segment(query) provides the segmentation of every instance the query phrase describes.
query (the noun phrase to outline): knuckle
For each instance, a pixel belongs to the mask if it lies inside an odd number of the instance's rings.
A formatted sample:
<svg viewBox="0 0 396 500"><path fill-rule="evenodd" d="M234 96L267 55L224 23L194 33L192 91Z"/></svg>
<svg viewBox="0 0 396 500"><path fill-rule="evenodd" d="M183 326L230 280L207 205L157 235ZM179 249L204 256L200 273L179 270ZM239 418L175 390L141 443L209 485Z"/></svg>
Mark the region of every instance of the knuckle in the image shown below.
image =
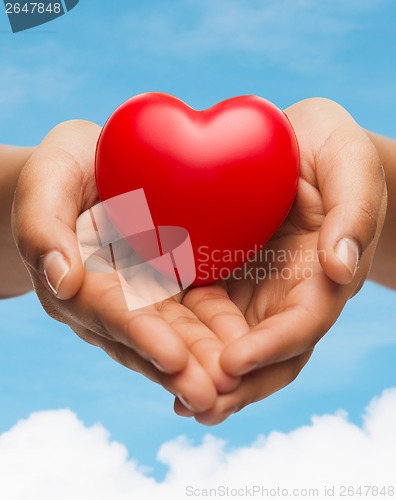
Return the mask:
<svg viewBox="0 0 396 500"><path fill-rule="evenodd" d="M154 304L154 306L158 313L171 313L173 309L175 306L175 301L173 297L170 297Z"/></svg>
<svg viewBox="0 0 396 500"><path fill-rule="evenodd" d="M183 314L181 314L169 320L169 324L176 329L180 328L189 327L191 328L194 327L202 325L198 318L194 316L187 313Z"/></svg>
<svg viewBox="0 0 396 500"><path fill-rule="evenodd" d="M319 109L321 110L329 108L334 109L332 108L336 108L343 109L338 103L331 99L324 97L311 97L300 101L301 106L307 107L311 110L315 111Z"/></svg>
<svg viewBox="0 0 396 500"><path fill-rule="evenodd" d="M301 340L301 344L304 352L313 349L316 345L330 328L334 322L333 318L327 316L319 314L315 309L306 304L302 303L301 302L300 306L301 319L301 323L304 324L306 319L313 318L314 320L314 327L310 329L304 330Z"/></svg>
<svg viewBox="0 0 396 500"><path fill-rule="evenodd" d="M360 227L364 236L364 241L362 242L364 246L363 250L374 238L377 232L378 224L378 211L366 200L364 206L363 204L353 209L353 217L357 220Z"/></svg>
<svg viewBox="0 0 396 500"><path fill-rule="evenodd" d="M240 316L237 312L234 312L218 311L211 316L208 322L208 326L211 330L212 329L218 324L222 322L222 320L231 320L231 318L237 320L241 317Z"/></svg>
<svg viewBox="0 0 396 500"><path fill-rule="evenodd" d="M182 303L191 307L197 308L210 302L222 302L225 298L223 289L217 290L213 288L209 290L204 290L200 288L195 288L191 290L187 293L183 299Z"/></svg>
<svg viewBox="0 0 396 500"><path fill-rule="evenodd" d="M308 98L307 101L312 105L314 105L322 107L336 107L342 109L343 109L342 106L335 101L329 98L323 97L311 97L313 98Z"/></svg>
<svg viewBox="0 0 396 500"><path fill-rule="evenodd" d="M37 238L38 231L40 224L36 218L28 220L22 218L15 220L13 226L13 232L15 243L24 261L37 272L40 264L39 262L40 256L37 255L35 251L35 242Z"/></svg>
<svg viewBox="0 0 396 500"><path fill-rule="evenodd" d="M209 337L201 337L203 338L198 338L191 341L188 345L190 351L195 353L196 355L200 352L205 349L206 350L209 346L213 346L213 349L217 347L218 347L218 339ZM214 351L210 350L213 352L216 352ZM210 344L207 343L209 342Z"/></svg>
<svg viewBox="0 0 396 500"><path fill-rule="evenodd" d="M67 120L57 125L53 128L49 134L50 135L57 132L67 133L68 132L76 133L88 131L92 129L99 129L100 127L94 123L87 120L77 119Z"/></svg>

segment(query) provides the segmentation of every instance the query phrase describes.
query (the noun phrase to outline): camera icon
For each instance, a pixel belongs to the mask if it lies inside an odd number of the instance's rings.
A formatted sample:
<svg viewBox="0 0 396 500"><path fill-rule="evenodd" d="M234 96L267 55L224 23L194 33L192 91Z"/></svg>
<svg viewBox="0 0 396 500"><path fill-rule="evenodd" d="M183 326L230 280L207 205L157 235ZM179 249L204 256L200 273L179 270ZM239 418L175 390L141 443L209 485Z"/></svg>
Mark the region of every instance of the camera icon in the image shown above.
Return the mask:
<svg viewBox="0 0 396 500"><path fill-rule="evenodd" d="M13 33L24 31L51 21L63 15L75 7L79 2L79 0L43 0L35 2L20 0L14 0L12 1L4 0L5 8Z"/></svg>

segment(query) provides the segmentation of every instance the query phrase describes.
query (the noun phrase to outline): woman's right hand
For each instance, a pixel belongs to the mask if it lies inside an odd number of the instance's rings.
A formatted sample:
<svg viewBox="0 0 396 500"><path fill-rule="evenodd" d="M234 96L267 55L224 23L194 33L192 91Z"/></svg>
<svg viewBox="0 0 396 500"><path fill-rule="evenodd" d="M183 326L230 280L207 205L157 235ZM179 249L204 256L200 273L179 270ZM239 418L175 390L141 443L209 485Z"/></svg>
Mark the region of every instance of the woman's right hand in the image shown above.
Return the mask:
<svg viewBox="0 0 396 500"><path fill-rule="evenodd" d="M118 362L160 384L176 396L195 413L207 410L214 405L218 394L232 390L239 384L239 378L226 375L220 368L219 359L224 343L188 309L180 303L181 296L132 312L126 308L121 289L113 274L99 274L87 272L84 268L75 231L78 216L98 202L94 171L95 147L101 128L93 123L80 121L71 121L59 125L50 132L28 160L21 173L15 195L12 218L14 236L22 258L31 276L35 290L46 312L55 319L67 324L85 341L101 348ZM245 331L246 325L236 325L230 335ZM227 303L228 313L237 306Z"/></svg>

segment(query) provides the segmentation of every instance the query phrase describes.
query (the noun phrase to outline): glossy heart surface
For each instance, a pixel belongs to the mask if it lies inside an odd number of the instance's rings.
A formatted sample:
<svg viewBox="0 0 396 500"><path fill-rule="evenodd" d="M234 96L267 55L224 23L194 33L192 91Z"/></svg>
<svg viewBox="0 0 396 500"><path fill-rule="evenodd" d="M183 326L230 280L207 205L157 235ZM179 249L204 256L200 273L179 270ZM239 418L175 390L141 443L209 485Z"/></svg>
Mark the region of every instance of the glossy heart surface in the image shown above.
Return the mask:
<svg viewBox="0 0 396 500"><path fill-rule="evenodd" d="M299 173L299 150L294 132L285 114L268 100L255 96L242 96L229 99L203 111L194 110L178 99L167 94L147 93L131 98L116 110L106 123L98 140L95 169L99 197L102 202L116 196L143 188L155 226L178 226L186 229L190 235L196 267L195 285L204 285L220 279L226 279L268 241L286 217L292 205L296 192ZM112 221L122 235L122 228L114 213ZM130 217L139 218L139 213L131 209Z"/></svg>

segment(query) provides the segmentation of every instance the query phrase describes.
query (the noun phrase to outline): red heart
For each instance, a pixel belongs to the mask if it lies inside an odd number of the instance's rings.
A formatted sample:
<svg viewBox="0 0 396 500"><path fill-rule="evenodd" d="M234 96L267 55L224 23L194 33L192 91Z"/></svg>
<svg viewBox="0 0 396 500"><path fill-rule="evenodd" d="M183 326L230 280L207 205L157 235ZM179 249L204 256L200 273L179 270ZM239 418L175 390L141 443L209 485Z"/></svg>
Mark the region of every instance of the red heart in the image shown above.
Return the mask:
<svg viewBox="0 0 396 500"><path fill-rule="evenodd" d="M208 284L220 278L227 278L233 270L240 267L252 253L268 241L287 215L295 197L299 172L299 150L294 132L284 113L267 100L254 96L241 96L224 101L204 111L196 111L175 97L158 93L146 93L132 98L116 110L105 125L98 142L96 158L96 179L100 201L143 187L156 226L180 226L187 229L190 234L197 271L195 285Z"/></svg>

